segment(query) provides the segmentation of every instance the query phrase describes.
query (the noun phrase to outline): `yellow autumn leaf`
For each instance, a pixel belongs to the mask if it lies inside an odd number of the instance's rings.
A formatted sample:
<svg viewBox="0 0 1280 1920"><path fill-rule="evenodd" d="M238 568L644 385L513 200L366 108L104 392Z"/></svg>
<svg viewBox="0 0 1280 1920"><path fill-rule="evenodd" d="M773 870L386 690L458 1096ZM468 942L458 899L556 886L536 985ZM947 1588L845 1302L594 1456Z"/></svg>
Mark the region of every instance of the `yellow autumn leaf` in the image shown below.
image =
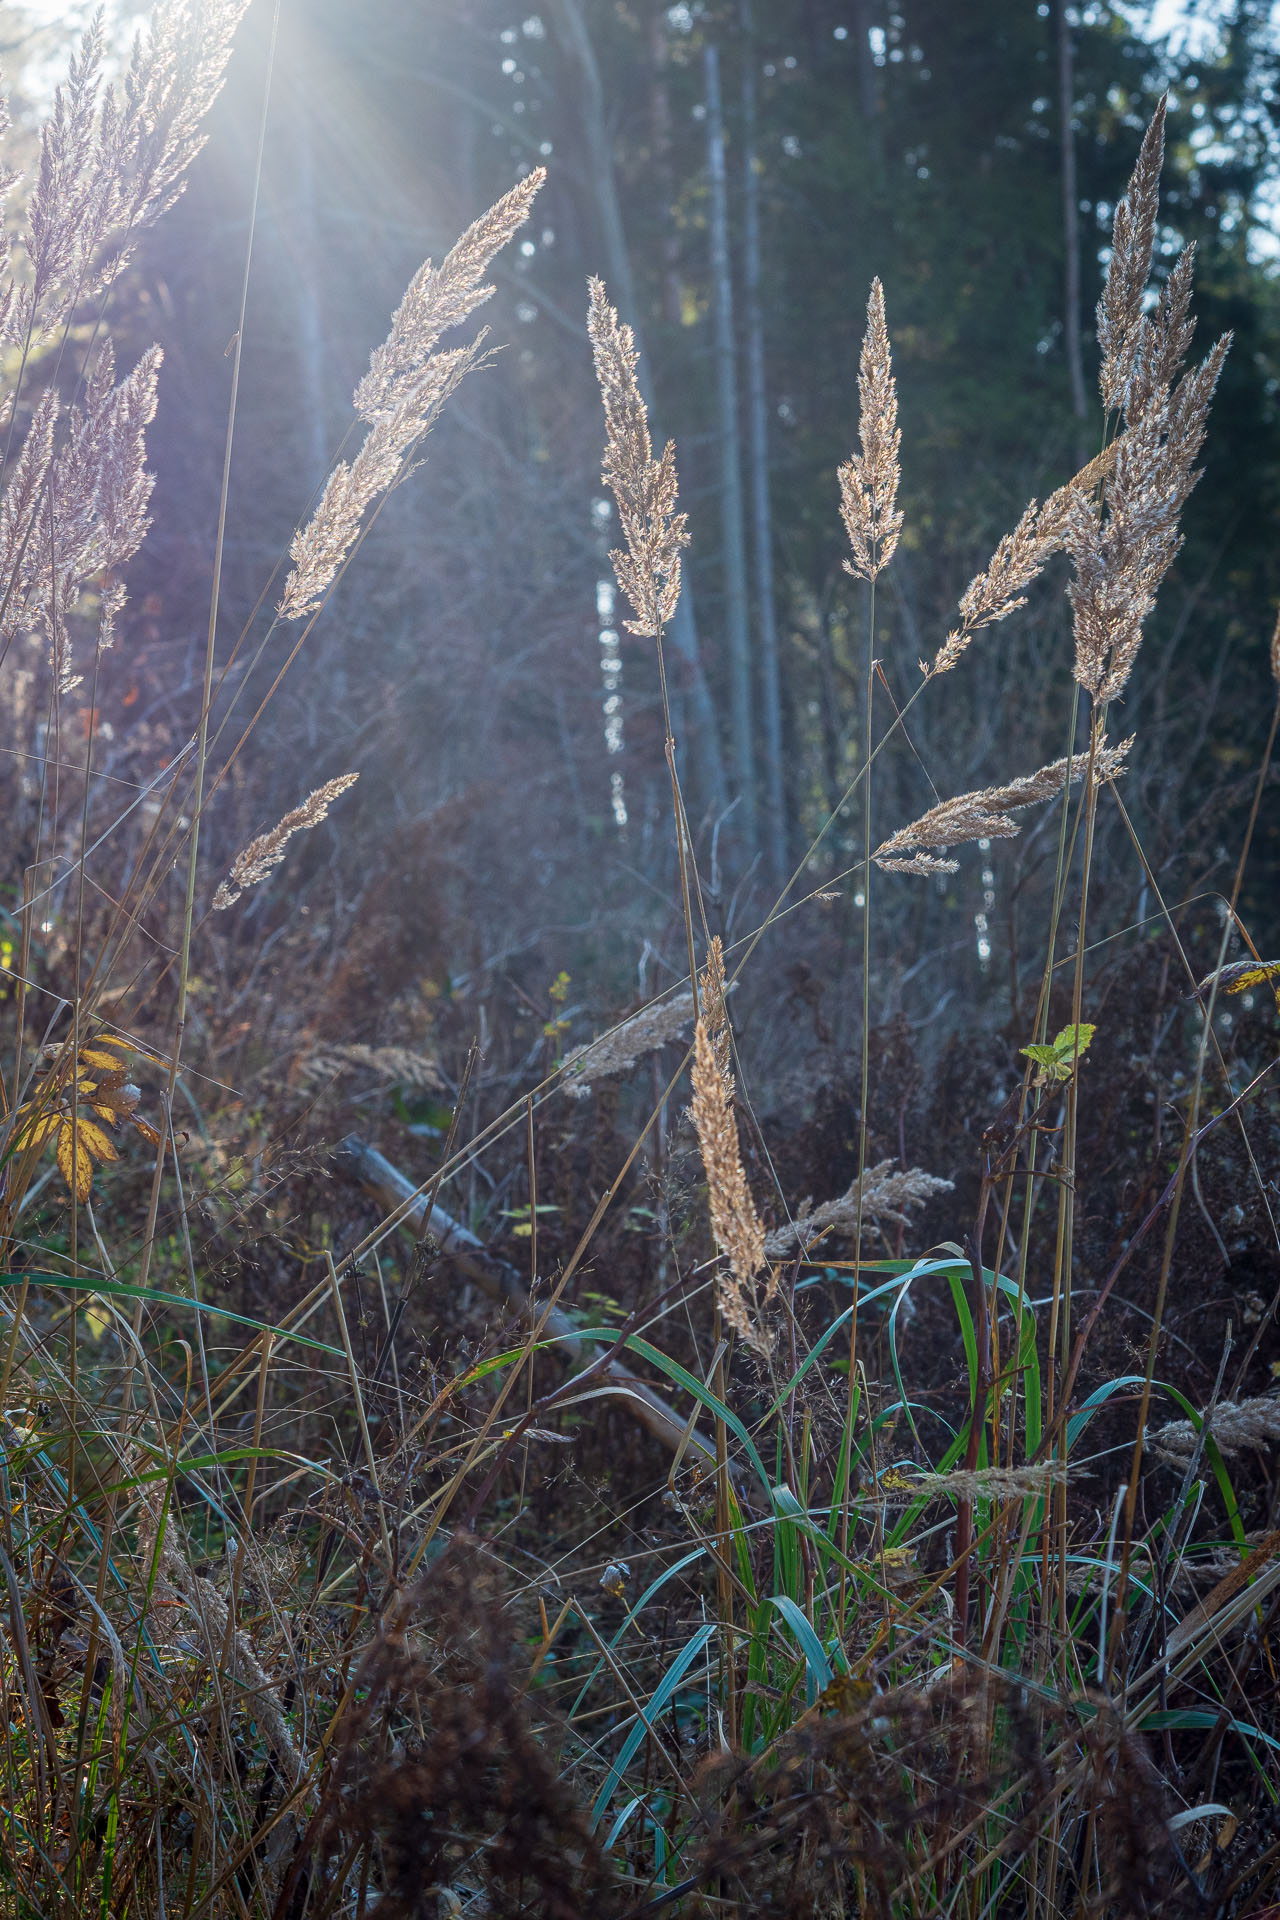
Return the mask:
<svg viewBox="0 0 1280 1920"><path fill-rule="evenodd" d="M114 1144L102 1127L82 1116L77 1122L82 1145L86 1145L93 1156L102 1161L111 1162L118 1160L119 1154Z"/></svg>
<svg viewBox="0 0 1280 1920"><path fill-rule="evenodd" d="M168 1064L146 1048L132 1041L113 1035L99 1034L90 1044L95 1049L110 1048L131 1056L142 1063L158 1067L164 1067ZM119 1067L122 1062L112 1059L112 1067Z"/></svg>
<svg viewBox="0 0 1280 1920"><path fill-rule="evenodd" d="M83 1138L83 1126L79 1129L81 1137L77 1140L77 1132L70 1122L64 1121L59 1134L57 1148L57 1163L64 1180L80 1202L87 1200L92 1186L93 1172L92 1158Z"/></svg>
<svg viewBox="0 0 1280 1920"><path fill-rule="evenodd" d="M109 1072L118 1072L124 1070L124 1063L112 1054L106 1051L96 1044L83 1047L78 1055L80 1063Z"/></svg>
<svg viewBox="0 0 1280 1920"><path fill-rule="evenodd" d="M57 1132L62 1123L62 1116L57 1113L48 1113L28 1121L20 1127L15 1137L15 1151L23 1151L31 1147L43 1148Z"/></svg>

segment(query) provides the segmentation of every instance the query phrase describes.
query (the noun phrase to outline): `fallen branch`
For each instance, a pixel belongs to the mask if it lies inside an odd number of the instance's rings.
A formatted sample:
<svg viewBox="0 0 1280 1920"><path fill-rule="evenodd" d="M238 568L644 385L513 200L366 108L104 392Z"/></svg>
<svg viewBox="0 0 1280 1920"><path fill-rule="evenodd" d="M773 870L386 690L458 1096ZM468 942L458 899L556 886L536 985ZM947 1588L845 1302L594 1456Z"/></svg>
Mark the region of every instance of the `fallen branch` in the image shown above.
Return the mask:
<svg viewBox="0 0 1280 1920"><path fill-rule="evenodd" d="M556 1343L552 1350L567 1363L585 1367L601 1361L607 1350L556 1306L548 1309L532 1302L516 1270L491 1253L479 1238L436 1203L429 1209L418 1188L383 1155L355 1136L346 1137L336 1150L337 1164L389 1211L400 1215L399 1224L419 1236L427 1232L445 1257L490 1297L533 1326L541 1326L543 1335ZM618 1394L624 1408L652 1435L673 1450L695 1457L705 1469L716 1468L715 1446L676 1414L664 1399L617 1358L608 1358L601 1370L601 1390Z"/></svg>

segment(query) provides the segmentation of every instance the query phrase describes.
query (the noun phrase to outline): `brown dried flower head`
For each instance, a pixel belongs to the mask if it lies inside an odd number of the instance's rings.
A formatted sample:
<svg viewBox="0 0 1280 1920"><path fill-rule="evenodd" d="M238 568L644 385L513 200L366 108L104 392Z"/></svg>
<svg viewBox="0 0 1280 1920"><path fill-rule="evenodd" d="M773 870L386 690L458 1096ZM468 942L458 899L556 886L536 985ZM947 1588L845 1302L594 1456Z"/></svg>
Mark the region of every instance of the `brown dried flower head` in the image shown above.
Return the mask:
<svg viewBox="0 0 1280 1920"><path fill-rule="evenodd" d="M313 791L299 807L288 812L272 830L256 838L236 856L229 875L217 888L212 901L213 910L223 910L235 903L245 889L263 879L283 860L289 839L296 831L312 828L325 818L332 802L358 780L359 774L352 772L332 779Z"/></svg>
<svg viewBox="0 0 1280 1920"><path fill-rule="evenodd" d="M689 543L686 514L676 512L678 489L674 443L668 442L658 460L653 458L647 412L637 381L638 352L631 327L620 323L617 311L608 304L605 285L594 277L590 282L588 329L606 421L606 445L601 478L614 494L627 551L615 550L610 556L621 589L630 603L635 617L626 623L629 631L641 637L657 637L674 615L681 588L681 549Z"/></svg>
<svg viewBox="0 0 1280 1920"><path fill-rule="evenodd" d="M1074 616L1075 677L1101 705L1119 696L1128 680L1142 639L1143 623L1154 606L1159 587L1180 546L1179 515L1199 476L1195 465L1206 431L1210 405L1230 343L1230 335L1223 335L1200 366L1184 374L1172 391L1164 381L1152 386L1142 410L1119 441L1104 509L1083 494L1073 495L1068 508L1066 543L1076 574L1068 591Z"/></svg>
<svg viewBox="0 0 1280 1920"><path fill-rule="evenodd" d="M1240 1452L1249 1447L1270 1447L1280 1440L1280 1396L1264 1395L1238 1402L1223 1400L1203 1415L1203 1425L1224 1454ZM1157 1453L1174 1460L1190 1458L1200 1444L1199 1430L1189 1419L1166 1424L1151 1434L1151 1445Z"/></svg>
<svg viewBox="0 0 1280 1920"><path fill-rule="evenodd" d="M859 381L861 450L840 467L841 512L854 556L844 562L846 572L872 581L893 559L904 519L895 504L900 476L898 457L901 436L897 424L897 403L881 281L874 279L869 299L867 325L860 356Z"/></svg>
<svg viewBox="0 0 1280 1920"><path fill-rule="evenodd" d="M356 1043L333 1043L319 1046L308 1055L303 1065L303 1073L309 1079L332 1079L352 1070L364 1070L372 1073L380 1082L429 1090L441 1089L444 1083L438 1062L430 1057L401 1046L372 1046Z"/></svg>

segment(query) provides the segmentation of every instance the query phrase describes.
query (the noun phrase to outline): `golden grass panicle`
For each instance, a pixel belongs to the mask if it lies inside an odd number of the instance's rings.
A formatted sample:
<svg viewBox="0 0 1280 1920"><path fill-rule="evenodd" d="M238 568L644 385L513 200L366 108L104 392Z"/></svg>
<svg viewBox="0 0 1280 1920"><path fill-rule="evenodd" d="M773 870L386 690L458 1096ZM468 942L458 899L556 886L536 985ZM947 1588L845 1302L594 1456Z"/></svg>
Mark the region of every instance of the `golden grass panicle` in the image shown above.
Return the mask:
<svg viewBox="0 0 1280 1920"><path fill-rule="evenodd" d="M566 1090L576 1099L588 1098L597 1082L625 1074L639 1059L681 1036L695 1014L694 996L690 990L666 1000L654 1001L594 1041L574 1048L563 1059Z"/></svg>
<svg viewBox="0 0 1280 1920"><path fill-rule="evenodd" d="M494 291L480 282L492 259L527 219L533 199L546 176L540 167L524 178L471 226L437 268L428 260L415 276L393 318L388 338L372 355L369 369L355 390L354 407L370 429L355 459L335 465L310 521L295 534L291 547L292 568L277 612L286 619L301 618L316 612L357 540L367 509L403 475L412 452L437 418L445 402L480 357L486 334L484 329L469 345L443 353L435 351L443 333L461 322Z"/></svg>
<svg viewBox="0 0 1280 1920"><path fill-rule="evenodd" d="M1203 442L1211 402L1231 340L1229 333L1219 340L1201 365L1185 374L1171 393L1157 387L1119 442L1104 507L1079 493L1069 501L1066 540L1075 575L1068 592L1073 611L1076 679L1101 704L1116 698L1126 685L1141 641L1144 621L1153 608L1161 582L1181 546L1179 515L1200 474L1194 464Z"/></svg>
<svg viewBox="0 0 1280 1920"><path fill-rule="evenodd" d="M941 802L914 822L899 829L880 845L874 856L878 865L890 871L926 874L959 870L957 861L932 858L930 851L986 838L1017 837L1022 825L1010 817L1012 813L1063 794L1069 779L1073 784L1084 776L1089 757L1082 753L1069 760L1064 758L1003 786L974 791ZM1133 742L1131 738L1112 748L1103 741L1094 755L1094 779L1098 784L1124 771L1124 761Z"/></svg>
<svg viewBox="0 0 1280 1920"><path fill-rule="evenodd" d="M676 512L678 489L674 442L668 442L659 458L654 460L646 410L636 376L638 355L632 327L620 323L617 311L609 305L602 281L591 278L588 325L595 370L605 412L606 444L601 478L614 494L627 551L615 550L610 556L618 582L635 616L625 624L637 636L656 638L675 613L681 586L681 549L689 543L686 514Z"/></svg>
<svg viewBox="0 0 1280 1920"><path fill-rule="evenodd" d="M954 668L978 631L1000 622L1026 603L1026 590L1038 576L1052 554L1064 548L1070 499L1076 491L1088 497L1113 467L1117 442L1113 443L1041 504L1031 501L1014 530L1001 539L986 569L973 579L959 602L961 625L947 635L931 666L921 660L920 671L933 678Z"/></svg>
<svg viewBox="0 0 1280 1920"><path fill-rule="evenodd" d="M897 425L897 403L882 286L878 276L873 282L868 304L867 325L860 354L859 381L861 451L838 468L842 516L854 556L843 564L852 576L874 580L893 558L903 523L903 513L895 507L900 475L898 459L901 435Z"/></svg>
<svg viewBox="0 0 1280 1920"><path fill-rule="evenodd" d="M255 839L236 856L227 879L219 884L212 901L212 910L223 910L235 903L245 889L266 877L284 858L288 840L295 832L313 827L325 818L332 802L358 780L359 774L352 772L334 778L312 792L300 806L287 813L273 829Z"/></svg>
<svg viewBox="0 0 1280 1920"><path fill-rule="evenodd" d="M772 1230L765 1239L765 1254L772 1259L783 1259L798 1249L805 1253L816 1240L831 1232L857 1233L860 1218L864 1228L877 1224L908 1225L907 1208L923 1204L937 1194L952 1190L953 1183L917 1168L901 1169L888 1158L867 1170L861 1182L856 1177L844 1195L815 1207L809 1199L802 1202L793 1219Z"/></svg>
<svg viewBox="0 0 1280 1920"><path fill-rule="evenodd" d="M1151 270L1163 159L1167 100L1162 98L1147 129L1132 176L1114 215L1111 256L1097 313L1097 338L1101 353L1100 390L1104 407L1109 411L1127 412L1131 385L1143 346L1144 298Z"/></svg>
<svg viewBox="0 0 1280 1920"><path fill-rule="evenodd" d="M762 1318L776 1287L776 1275L770 1274L761 1293L756 1280L765 1264L765 1234L747 1185L733 1105L734 1083L729 1067L730 1039L725 1004L725 980L721 942L717 935L711 942L707 965L700 979L702 1009L696 1022L691 1111L707 1181L713 1239L723 1262L717 1276L718 1297L725 1323L762 1357L768 1357L773 1345Z"/></svg>

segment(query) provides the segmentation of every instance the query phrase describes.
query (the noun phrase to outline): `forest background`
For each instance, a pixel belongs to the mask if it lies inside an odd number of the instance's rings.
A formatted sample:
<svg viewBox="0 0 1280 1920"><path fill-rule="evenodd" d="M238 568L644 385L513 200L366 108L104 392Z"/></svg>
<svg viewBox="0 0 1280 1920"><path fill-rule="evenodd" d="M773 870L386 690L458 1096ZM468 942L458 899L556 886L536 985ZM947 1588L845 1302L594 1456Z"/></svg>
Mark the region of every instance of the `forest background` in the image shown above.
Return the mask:
<svg viewBox="0 0 1280 1920"><path fill-rule="evenodd" d="M365 552L209 813L210 857L228 856L326 777L359 768L359 792L228 925L211 929L195 1005L212 1020L269 951L273 984L255 1006L252 1066L316 1040L431 1046L429 1029L557 1020L577 1040L684 972L655 660L614 609L598 408L585 329L585 279L599 271L641 344L659 437L674 434L693 538L673 650L674 730L700 857L729 935L752 928L824 827L803 890L839 893L771 933L759 967L786 1018L755 1034L754 1068L772 1082L806 1050L857 1044L860 814L840 801L859 766L865 587L845 575L834 472L855 444L857 355L871 276L883 279L901 398L904 541L876 607L878 733L913 692L964 587L1020 512L1095 453L1093 317L1114 205L1155 100L1173 88L1158 271L1188 239L1199 245L1198 340L1236 333L1180 555L1125 702L1123 729L1139 733L1126 792L1165 897L1208 914L1267 725L1256 682L1277 595L1276 31L1271 8L1252 0L1190 12L1170 39L1152 39L1143 6L811 0L689 8L560 0L543 10L286 0L281 15L255 236L221 602L224 653L247 620L343 437L350 392L409 274L525 170L548 166L535 222L496 266L492 365L457 396L427 447L427 466L382 512ZM100 688L104 774L146 780L190 733L200 679L226 410L271 8L248 17L191 191L142 247L116 322L122 348L164 345L152 533L132 570L129 646ZM1017 1022L1025 989L1021 941L1054 827L940 882L880 887L871 1017L930 1023L930 1044L969 1024ZM1069 617L1055 573L1037 598L921 707L880 763L877 811L887 827L990 777L997 742L1027 771L1063 750L1056 704ZM1264 808L1243 907L1263 947L1276 944L1278 822ZM1113 926L1140 926L1155 909L1144 874L1116 845ZM255 705L284 657L276 639L239 691ZM10 32L21 62L55 40ZM230 1083L252 1063L220 1045Z"/></svg>

